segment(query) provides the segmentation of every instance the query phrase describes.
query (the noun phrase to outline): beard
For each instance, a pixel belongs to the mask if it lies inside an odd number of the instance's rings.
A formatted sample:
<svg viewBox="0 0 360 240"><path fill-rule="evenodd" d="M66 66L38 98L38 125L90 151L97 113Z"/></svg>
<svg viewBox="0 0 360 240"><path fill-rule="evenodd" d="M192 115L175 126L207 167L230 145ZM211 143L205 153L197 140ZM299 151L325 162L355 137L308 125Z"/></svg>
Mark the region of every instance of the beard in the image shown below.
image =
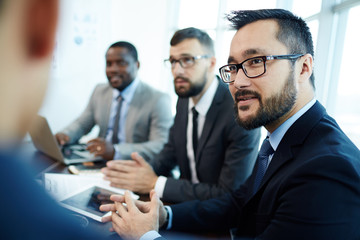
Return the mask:
<svg viewBox="0 0 360 240"><path fill-rule="evenodd" d="M204 73L202 77L201 76L202 81L200 82L194 83L190 81L190 79L182 77L176 77L175 80L178 79L180 79L189 83L189 88L186 88L182 86L178 87L177 88L175 83L175 91L178 96L182 98L187 98L191 97L196 96L201 93L205 86L207 81L206 71L204 71Z"/></svg>
<svg viewBox="0 0 360 240"><path fill-rule="evenodd" d="M234 108L236 116L237 123L245 129L250 130L276 122L279 118L283 116L291 110L295 103L297 98L297 91L295 87L295 83L293 71L291 71L289 76L284 86L281 91L274 95L266 99L262 100L261 96L257 92L246 90L239 91L235 93L235 99L238 99L239 96L248 95L252 95L258 98L259 102L259 108L255 114L255 115L247 119L241 119L239 116L239 109L237 105L238 101L235 100ZM239 108L242 110L247 110L250 108L248 106L244 106Z"/></svg>

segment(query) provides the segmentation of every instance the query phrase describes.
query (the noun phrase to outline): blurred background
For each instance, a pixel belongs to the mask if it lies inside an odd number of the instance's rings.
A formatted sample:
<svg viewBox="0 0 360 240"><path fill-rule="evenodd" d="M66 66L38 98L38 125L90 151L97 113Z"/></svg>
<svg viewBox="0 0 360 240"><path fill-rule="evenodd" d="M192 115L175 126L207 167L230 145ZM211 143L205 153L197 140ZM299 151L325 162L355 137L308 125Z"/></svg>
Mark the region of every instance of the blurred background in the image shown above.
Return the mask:
<svg viewBox="0 0 360 240"><path fill-rule="evenodd" d="M305 19L310 27L313 35L315 50L315 78L317 99L326 106L329 114L334 117L345 132L360 148L360 42L359 26L360 22L360 0L246 0L101 0L61 0L60 25L58 31L53 59L50 84L46 98L40 114L47 118L54 133L59 131L81 114L85 107L96 84L108 82L105 75L105 52L111 43L122 40L132 42L138 50L140 65L139 76L141 80L170 95L172 99L173 113L175 113L176 96L173 89L173 81L170 70L164 66L163 60L169 57L170 38L177 29L188 27L196 27L207 31L214 41L218 67L227 64L230 42L234 32L230 30L224 15L232 10L268 8L283 8L291 11ZM90 132L90 137L97 135L97 130Z"/></svg>

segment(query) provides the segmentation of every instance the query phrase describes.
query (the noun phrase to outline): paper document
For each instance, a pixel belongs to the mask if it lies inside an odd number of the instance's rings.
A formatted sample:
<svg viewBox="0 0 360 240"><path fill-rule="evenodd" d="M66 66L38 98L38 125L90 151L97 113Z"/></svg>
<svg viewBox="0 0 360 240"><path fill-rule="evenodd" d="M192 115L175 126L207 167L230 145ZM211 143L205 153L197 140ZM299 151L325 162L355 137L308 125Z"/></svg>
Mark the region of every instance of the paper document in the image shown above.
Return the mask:
<svg viewBox="0 0 360 240"><path fill-rule="evenodd" d="M55 199L60 200L66 196L87 186L92 185L103 186L109 189L109 188L113 191L120 194L124 194L125 190L123 189L115 188L110 186L110 182L103 179L103 174L101 173L98 174L84 175L56 174L57 173L44 173L44 184L45 188ZM137 199L140 197L137 195L132 193L133 199Z"/></svg>

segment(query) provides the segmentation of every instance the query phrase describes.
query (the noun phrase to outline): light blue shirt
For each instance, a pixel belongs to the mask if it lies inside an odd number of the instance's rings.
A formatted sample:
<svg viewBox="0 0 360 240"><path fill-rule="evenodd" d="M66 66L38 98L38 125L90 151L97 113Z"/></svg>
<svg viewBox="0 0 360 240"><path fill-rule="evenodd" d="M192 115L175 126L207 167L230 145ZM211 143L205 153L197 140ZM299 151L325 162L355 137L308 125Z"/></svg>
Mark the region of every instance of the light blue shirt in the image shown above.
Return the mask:
<svg viewBox="0 0 360 240"><path fill-rule="evenodd" d="M269 138L270 145L271 145L275 152L283 137L287 131L293 124L297 119L298 119L315 104L316 100L315 98L314 98L302 108L292 116L283 123L271 134L268 131L267 135ZM269 156L268 166L269 165L271 161L274 154L273 154Z"/></svg>
<svg viewBox="0 0 360 240"><path fill-rule="evenodd" d="M159 237L161 237L161 236L157 231L153 230L151 231L150 231L141 236L139 240L153 240Z"/></svg>
<svg viewBox="0 0 360 240"><path fill-rule="evenodd" d="M134 96L135 91L138 85L140 80L136 78L133 82L122 91L120 93L118 89L113 89L112 104L111 102L110 114L107 132L106 135L106 141L110 142L112 141L113 131L114 122L117 108L118 106L118 102L117 97L118 99L119 94L121 94L122 100L119 123L119 130L118 134L119 144L123 143L126 139L125 130L126 119L129 107L131 101ZM121 153L115 150L114 159L121 159Z"/></svg>

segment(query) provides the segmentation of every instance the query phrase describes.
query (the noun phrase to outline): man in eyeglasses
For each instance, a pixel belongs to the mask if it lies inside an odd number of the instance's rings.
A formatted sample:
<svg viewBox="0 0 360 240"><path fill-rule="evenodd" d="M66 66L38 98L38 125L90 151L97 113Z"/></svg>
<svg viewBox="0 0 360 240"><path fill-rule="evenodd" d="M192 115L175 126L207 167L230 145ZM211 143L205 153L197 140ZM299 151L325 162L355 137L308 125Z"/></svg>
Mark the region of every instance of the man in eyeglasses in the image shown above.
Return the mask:
<svg viewBox="0 0 360 240"><path fill-rule="evenodd" d="M167 213L153 192L150 204L141 202L133 203L128 192L125 197L113 195L112 199L120 202L113 205L103 206L102 209L118 210L112 216L113 227L120 235L136 237L148 230L157 230L155 223L179 231L213 231L234 228L233 234L242 239L360 239L360 151L342 131L334 119L327 114L325 109L315 98L315 90L313 70L313 46L311 34L305 21L282 9L267 9L251 11L237 11L227 16L237 31L232 40L228 64L220 69L223 81L227 82L235 102L234 108L240 125L249 130L263 125L269 134L262 145L252 174L242 186L233 193L206 201L193 201L170 206ZM127 226L133 226L140 221L144 223L141 228L126 230ZM150 235L157 232L151 231L146 233L146 239L151 239ZM120 203L127 202L127 209Z"/></svg>
<svg viewBox="0 0 360 240"><path fill-rule="evenodd" d="M252 170L258 148L259 134L259 129L248 131L236 125L233 117L232 100L228 88L214 73L216 61L214 55L213 42L207 33L195 28L186 28L176 32L171 40L170 58L164 61L171 69L174 79L175 90L179 98L177 104L177 111L173 125L170 131L169 140L161 152L154 159L150 165L144 161L140 155L134 153L132 157L134 161L111 161L103 171L107 179L111 181L110 185L142 193L148 193L154 188L163 201L176 203L196 199L202 200L221 195L231 190L238 188L249 175ZM177 165L180 171L180 179L172 178L172 172Z"/></svg>

